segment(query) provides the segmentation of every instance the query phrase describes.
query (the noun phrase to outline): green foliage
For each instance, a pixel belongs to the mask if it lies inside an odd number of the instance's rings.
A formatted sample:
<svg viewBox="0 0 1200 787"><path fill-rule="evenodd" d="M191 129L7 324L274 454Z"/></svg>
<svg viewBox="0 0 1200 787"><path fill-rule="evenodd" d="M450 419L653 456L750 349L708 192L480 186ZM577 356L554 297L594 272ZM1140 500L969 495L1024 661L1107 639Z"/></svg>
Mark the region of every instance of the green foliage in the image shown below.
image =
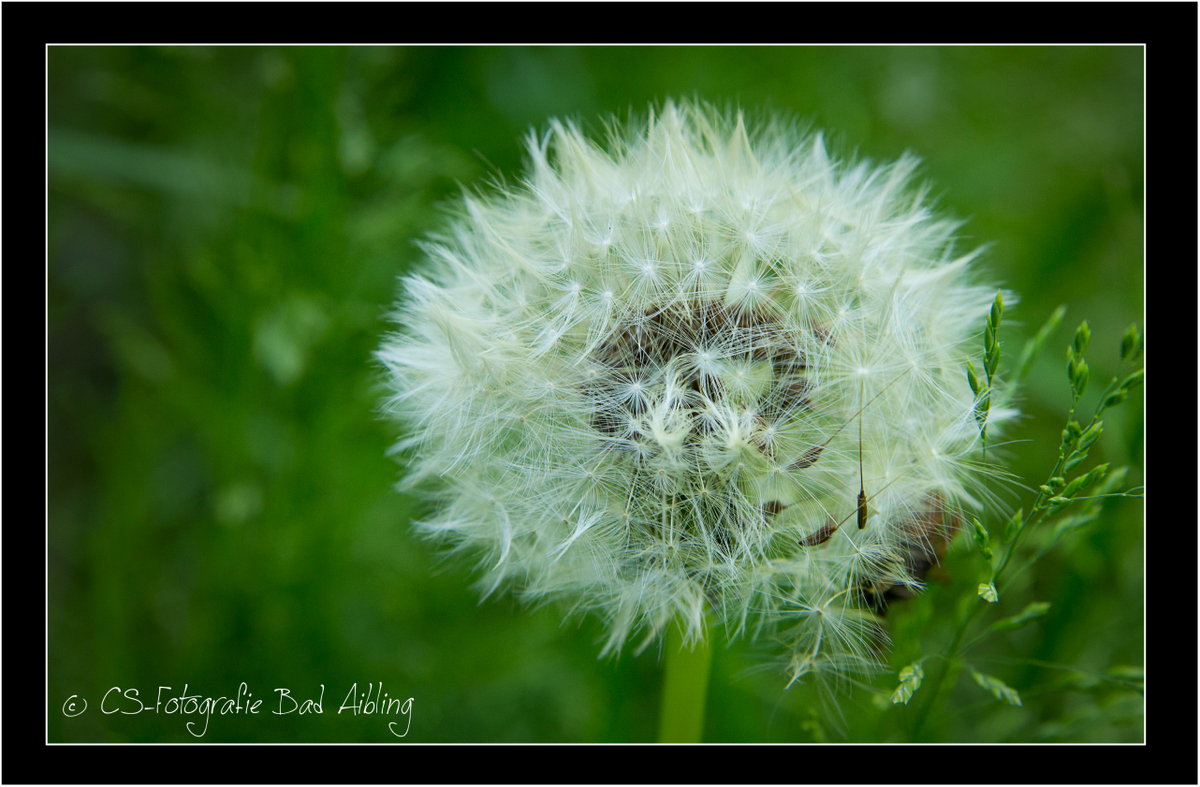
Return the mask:
<svg viewBox="0 0 1200 787"><path fill-rule="evenodd" d="M997 699L1005 702L1013 706L1021 706L1022 702L1019 693L997 678L984 674L972 669L971 674L976 683L989 692Z"/></svg>
<svg viewBox="0 0 1200 787"><path fill-rule="evenodd" d="M1022 536L1037 525L1037 533L1051 533L1050 538L1025 556L1023 570L1033 566L1069 532L1097 519L1100 500L1107 497L1138 496L1138 489L1117 492L1129 472L1125 466L1110 474L1110 463L1100 464L1070 480L1066 476L1088 457L1089 452L1103 432L1103 423L1098 417L1108 406L1117 378L1113 378L1090 423L1084 427L1073 416L1086 387L1087 363L1084 356L1090 341L1090 328L1085 320L1080 325L1068 350L1068 377L1071 395L1067 424L1062 431L1057 460L1046 482L1040 485L1038 494L1027 516L1021 508L1004 526L1004 551L998 566L993 571L992 556L987 531L978 519L973 520L974 539L984 559L983 569L991 575L991 581L977 585L976 597L995 605L1001 601L997 585L1018 550ZM976 683L1011 706L1023 706L1018 691L996 677L982 673L965 661L971 651L994 634L1015 631L1048 614L1051 604L1043 601L1030 602L1020 613L999 619L984 631L968 638L975 616L981 611L975 599L964 596L959 605L959 620L953 640L942 658L945 665L937 677L928 699L916 720L912 734L916 739L938 698L939 690L954 666L966 664ZM1122 359L1138 357L1128 348L1136 343L1137 329L1134 325L1122 340ZM1057 519L1058 515L1078 501L1089 501L1077 514ZM1084 497L1080 493L1101 482L1098 495ZM1126 377L1127 382L1141 380L1139 370Z"/></svg>
<svg viewBox="0 0 1200 787"><path fill-rule="evenodd" d="M991 625L991 631L998 632L1015 630L1046 614L1051 606L1048 602L1031 602L1017 615L1002 619Z"/></svg>
<svg viewBox="0 0 1200 787"><path fill-rule="evenodd" d="M471 571L412 538L407 521L424 513L392 489L401 470L383 455L395 437L376 416L380 392L370 359L418 235L435 224L440 204L480 176L509 177L519 171L522 134L554 113L589 119L675 94L791 110L830 131L833 145L884 160L913 149L971 239L997 240L984 265L1021 303L1003 303L975 374L978 386L1022 384L1013 401L1030 417L1007 445L988 444L988 454L1035 488L1029 495L992 490L1022 515L988 497L980 522L996 534L998 604L983 604L975 588L993 575L980 552L950 548L925 593L888 608L893 667L924 664L928 676L907 705L886 702L897 677L879 677L883 709L859 692L833 694L837 708L815 719L826 685L784 685L775 673L745 673L764 658L747 641L714 650L704 740L1141 741L1142 371L1133 369L1100 392L1076 385L1079 371L1108 380L1118 359L1072 347L1071 414L1063 429L1062 355L1038 352L1063 318L1059 303L1090 319L1084 347L1116 347L1127 365L1143 356L1142 273L1143 50L1136 47L770 48L53 48L48 52L48 672L50 741L187 741L187 730L154 714L104 715L94 709L110 686L231 694L242 680L268 702L281 685L305 696L327 685L322 718L213 719L205 741L386 741L392 737L376 720L333 713L353 683L384 682L383 690L416 698L410 741L653 741L662 679L654 653L597 662L598 621L562 624L562 609L521 610L506 597L480 604L464 581ZM967 661L1019 691L1023 707L981 699L971 681L956 681ZM992 623L1043 599L1054 606L1019 629L991 632ZM989 369L987 348L1026 338L1020 358ZM74 719L55 711L72 694L89 696L93 709ZM1019 324L1053 313L1031 339ZM1074 413L1094 398L1096 420Z"/></svg>
<svg viewBox="0 0 1200 787"><path fill-rule="evenodd" d="M901 682L892 695L890 700L894 704L902 704L907 705L913 694L920 686L924 677L924 672L919 662L915 662L901 669L899 676Z"/></svg>
<svg viewBox="0 0 1200 787"><path fill-rule="evenodd" d="M1040 328L1035 336L1026 342L1017 365L1017 371L1014 377L1013 384L1026 378L1032 369L1034 361L1047 339L1057 328L1061 323L1067 309L1065 305L1060 305Z"/></svg>
<svg viewBox="0 0 1200 787"><path fill-rule="evenodd" d="M985 560L990 561L993 554L990 543L990 538L986 529L977 518L972 520L974 538L976 545L980 550Z"/></svg>
<svg viewBox="0 0 1200 787"><path fill-rule="evenodd" d="M1020 532L1024 524L1023 509L1019 509L1006 523L1004 529L1003 542L1006 544L1010 543Z"/></svg>
<svg viewBox="0 0 1200 787"><path fill-rule="evenodd" d="M1131 325L1122 338L1121 351L1121 358L1123 362L1131 364L1135 362L1141 355L1144 339L1136 324Z"/></svg>
<svg viewBox="0 0 1200 787"><path fill-rule="evenodd" d="M981 442L986 448L987 420L991 405L992 391L1001 355L1001 349L999 341L999 332L1004 308L1002 292L998 292L992 306L985 329L984 344L984 369L986 373L986 382L981 382L972 361L967 362L968 382L976 399L975 410L975 417L980 429Z"/></svg>

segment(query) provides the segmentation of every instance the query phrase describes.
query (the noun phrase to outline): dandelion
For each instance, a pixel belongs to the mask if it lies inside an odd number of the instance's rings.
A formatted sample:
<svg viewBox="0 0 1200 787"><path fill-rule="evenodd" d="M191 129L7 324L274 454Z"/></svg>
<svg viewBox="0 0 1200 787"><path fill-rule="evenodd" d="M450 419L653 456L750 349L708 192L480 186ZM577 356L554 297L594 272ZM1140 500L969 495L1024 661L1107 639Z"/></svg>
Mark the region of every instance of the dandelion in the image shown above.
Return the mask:
<svg viewBox="0 0 1200 787"><path fill-rule="evenodd" d="M603 652L619 651L632 637L642 648L675 623L688 643L705 639L707 620L720 620L730 634L769 632L787 644L789 677L870 670L887 641L876 614L889 599L912 595L960 523L963 508L979 506L983 475L976 397L963 370L989 312L995 290L972 283L974 254L954 250L955 222L937 217L911 179L917 161L907 156L883 167L830 158L820 135L806 136L782 119L750 131L741 114L669 101L642 123L614 124L606 145L594 143L569 122L551 121L547 132L527 138L529 165L521 184L464 196L447 228L421 243L427 260L405 283L395 332L378 351L392 392L386 406L407 428L396 448L408 460L407 483L428 491L436 510L417 527L478 558L483 593L508 588L529 601L560 600L604 616L609 634ZM992 434L1011 413L995 394L986 415Z"/></svg>

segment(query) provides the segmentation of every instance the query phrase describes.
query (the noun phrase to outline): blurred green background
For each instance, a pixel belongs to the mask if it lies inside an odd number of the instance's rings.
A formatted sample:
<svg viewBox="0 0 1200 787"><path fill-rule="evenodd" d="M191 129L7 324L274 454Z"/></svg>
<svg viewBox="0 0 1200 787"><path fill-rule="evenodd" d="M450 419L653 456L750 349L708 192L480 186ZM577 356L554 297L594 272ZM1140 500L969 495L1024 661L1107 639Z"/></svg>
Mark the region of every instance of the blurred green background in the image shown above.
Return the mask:
<svg viewBox="0 0 1200 787"><path fill-rule="evenodd" d="M205 741L395 741L381 718L335 712L354 683L415 700L408 741L646 741L655 736L661 679L658 650L598 661L600 624L553 608L528 611L505 596L479 604L470 563L446 560L408 530L421 505L392 490L402 469L384 456L396 430L378 417L379 375L372 359L402 272L418 257L411 241L440 222L438 206L465 185L521 173L521 135L551 115L571 115L596 131L604 114L638 112L671 95L791 112L825 130L837 151L883 160L914 150L943 210L965 219L964 246L991 243L984 266L992 282L1021 293L1001 335L1009 363L1059 302L1070 308L1023 390L1025 418L1007 450L1016 475L1036 487L1052 466L1068 402L1064 348L1080 318L1092 324L1090 407L1117 366L1120 335L1143 315L1143 53L1142 48L49 48L49 500L49 735L51 741L188 741L188 716L101 714L100 698L109 687L136 688L149 704L161 684L204 696L232 695L242 681L265 704L260 717L213 717ZM925 725L923 739L954 741L1142 741L1142 697L1103 674L1142 666L1143 550L1141 500L1105 504L1105 515L1015 581L991 617L1015 614L1031 599L1053 603L1040 623L990 640L972 662L1021 691L1024 707L1000 705L963 674ZM706 741L907 740L913 710L880 702L896 685L894 674L823 703L815 686L786 685L767 642L715 646ZM921 653L942 651L954 604L972 580L971 556L955 549L946 562L952 581L888 612L896 670ZM1110 415L1093 460L1134 464L1128 485L1142 484L1141 392ZM303 699L317 695L326 686L322 716L272 715L278 686ZM60 708L71 694L88 699L88 712L68 718ZM1000 492L1011 507L1028 506L1032 493L1016 488Z"/></svg>

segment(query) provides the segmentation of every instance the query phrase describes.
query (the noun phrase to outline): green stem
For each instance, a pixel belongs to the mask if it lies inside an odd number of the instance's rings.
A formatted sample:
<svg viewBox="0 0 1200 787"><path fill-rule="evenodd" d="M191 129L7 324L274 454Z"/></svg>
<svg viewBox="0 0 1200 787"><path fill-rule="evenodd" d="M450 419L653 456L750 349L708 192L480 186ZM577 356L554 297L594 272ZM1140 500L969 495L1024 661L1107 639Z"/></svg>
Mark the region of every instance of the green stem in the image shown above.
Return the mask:
<svg viewBox="0 0 1200 787"><path fill-rule="evenodd" d="M941 669L918 718L911 736L911 742L917 742L925 722L935 703L943 683L958 656L958 648L972 620L980 607L978 596L973 602L970 609L957 631L954 638L943 659L942 669Z"/></svg>
<svg viewBox="0 0 1200 787"><path fill-rule="evenodd" d="M670 625L667 632L665 673L658 741L664 743L700 743L703 734L705 705L711 656L711 648L707 639L689 648L683 645L682 634L678 625Z"/></svg>

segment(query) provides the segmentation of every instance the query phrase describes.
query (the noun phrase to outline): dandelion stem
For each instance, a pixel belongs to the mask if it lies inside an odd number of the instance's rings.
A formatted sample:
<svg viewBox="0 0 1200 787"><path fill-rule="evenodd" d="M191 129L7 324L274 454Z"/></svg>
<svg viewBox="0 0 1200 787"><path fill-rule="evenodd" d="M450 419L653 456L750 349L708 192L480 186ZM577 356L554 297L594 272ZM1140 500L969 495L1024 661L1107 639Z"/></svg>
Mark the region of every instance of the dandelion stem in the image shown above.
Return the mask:
<svg viewBox="0 0 1200 787"><path fill-rule="evenodd" d="M700 743L703 734L705 706L711 657L711 648L707 638L689 648L683 644L683 637L679 625L671 625L668 629L665 646L666 658L663 695L658 740L663 743Z"/></svg>

